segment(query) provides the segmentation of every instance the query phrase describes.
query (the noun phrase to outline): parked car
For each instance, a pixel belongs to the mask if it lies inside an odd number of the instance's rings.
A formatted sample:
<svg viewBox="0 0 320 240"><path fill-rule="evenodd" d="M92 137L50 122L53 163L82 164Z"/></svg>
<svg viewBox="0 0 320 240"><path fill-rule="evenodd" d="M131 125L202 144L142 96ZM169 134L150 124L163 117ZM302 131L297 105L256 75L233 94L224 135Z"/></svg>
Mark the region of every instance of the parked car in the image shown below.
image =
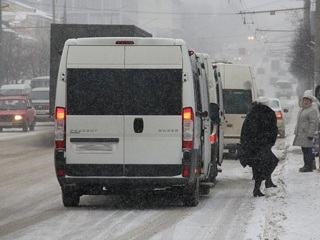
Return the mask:
<svg viewBox="0 0 320 240"><path fill-rule="evenodd" d="M6 85L2 85L0 89L0 95L3 96L16 96L25 95L29 95L31 91L31 88L29 84L4 84Z"/></svg>
<svg viewBox="0 0 320 240"><path fill-rule="evenodd" d="M257 69L257 74L265 74L265 69L261 67Z"/></svg>
<svg viewBox="0 0 320 240"><path fill-rule="evenodd" d="M31 79L30 85L32 89L38 87L49 87L50 77L48 76L41 76L39 77L38 77Z"/></svg>
<svg viewBox="0 0 320 240"><path fill-rule="evenodd" d="M293 90L292 83L289 81L284 80L280 80L276 82L276 89L275 94L276 98L285 97L287 97L289 100L293 94Z"/></svg>
<svg viewBox="0 0 320 240"><path fill-rule="evenodd" d="M277 118L277 122L278 132L280 138L285 138L285 120L283 115L288 112L288 110L287 108L283 108L279 99L277 98L269 98L269 106L275 113Z"/></svg>
<svg viewBox="0 0 320 240"><path fill-rule="evenodd" d="M50 118L49 109L49 87L36 87L38 88L33 88L29 96L30 96L33 105L36 111L37 121L49 121L54 119L52 118Z"/></svg>
<svg viewBox="0 0 320 240"><path fill-rule="evenodd" d="M2 96L0 99L0 132L5 128L21 128L25 132L29 131L27 130L33 131L35 127L36 121L36 115L35 110L29 97L27 96Z"/></svg>

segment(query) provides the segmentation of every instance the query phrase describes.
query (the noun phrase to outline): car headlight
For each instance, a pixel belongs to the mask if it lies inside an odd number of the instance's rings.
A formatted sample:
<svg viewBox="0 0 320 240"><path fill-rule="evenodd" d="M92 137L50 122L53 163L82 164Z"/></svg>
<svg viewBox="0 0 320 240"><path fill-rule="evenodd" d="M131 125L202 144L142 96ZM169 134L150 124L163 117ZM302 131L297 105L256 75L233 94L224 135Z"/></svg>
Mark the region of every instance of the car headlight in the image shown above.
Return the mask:
<svg viewBox="0 0 320 240"><path fill-rule="evenodd" d="M17 121L22 120L24 118L20 115L15 115L14 119Z"/></svg>

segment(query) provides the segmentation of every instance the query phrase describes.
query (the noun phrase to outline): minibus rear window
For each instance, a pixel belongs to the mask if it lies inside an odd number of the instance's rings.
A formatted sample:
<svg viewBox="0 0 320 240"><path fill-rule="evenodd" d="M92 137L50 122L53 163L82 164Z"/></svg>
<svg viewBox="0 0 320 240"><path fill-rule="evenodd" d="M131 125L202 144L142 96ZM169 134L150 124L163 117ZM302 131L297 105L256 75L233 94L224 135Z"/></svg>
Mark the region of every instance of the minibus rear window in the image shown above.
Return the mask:
<svg viewBox="0 0 320 240"><path fill-rule="evenodd" d="M223 97L225 113L228 114L247 114L252 105L252 95L251 90L231 89L223 89Z"/></svg>
<svg viewBox="0 0 320 240"><path fill-rule="evenodd" d="M67 74L67 114L70 115L181 115L182 101L182 69L68 69Z"/></svg>

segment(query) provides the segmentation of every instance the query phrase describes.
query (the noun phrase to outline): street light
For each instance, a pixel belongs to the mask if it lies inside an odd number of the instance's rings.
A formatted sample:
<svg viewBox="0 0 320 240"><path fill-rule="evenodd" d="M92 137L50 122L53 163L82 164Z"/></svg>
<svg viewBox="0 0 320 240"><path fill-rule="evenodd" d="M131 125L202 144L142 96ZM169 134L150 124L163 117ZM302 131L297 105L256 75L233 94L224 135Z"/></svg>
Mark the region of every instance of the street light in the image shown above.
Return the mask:
<svg viewBox="0 0 320 240"><path fill-rule="evenodd" d="M3 49L2 45L3 41L2 41L3 39L2 34L3 36L2 31L3 33L2 28L2 0L0 0L0 84L4 83L3 82L3 58L2 60L3 56Z"/></svg>

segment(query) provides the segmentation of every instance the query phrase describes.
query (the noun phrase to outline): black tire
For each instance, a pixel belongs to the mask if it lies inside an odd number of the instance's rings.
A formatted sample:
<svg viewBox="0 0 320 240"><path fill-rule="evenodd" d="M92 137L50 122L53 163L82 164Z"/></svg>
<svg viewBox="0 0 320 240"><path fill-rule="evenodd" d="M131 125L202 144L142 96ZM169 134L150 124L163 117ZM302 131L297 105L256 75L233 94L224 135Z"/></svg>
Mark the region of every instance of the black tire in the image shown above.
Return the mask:
<svg viewBox="0 0 320 240"><path fill-rule="evenodd" d="M218 175L218 167L216 162L215 161L211 164L209 177L208 181L212 183L215 183L217 175Z"/></svg>
<svg viewBox="0 0 320 240"><path fill-rule="evenodd" d="M204 185L200 186L200 194L206 195L210 193L210 186L209 186Z"/></svg>
<svg viewBox="0 0 320 240"><path fill-rule="evenodd" d="M1 128L0 126L0 132L4 131L3 130L2 126Z"/></svg>
<svg viewBox="0 0 320 240"><path fill-rule="evenodd" d="M77 192L73 192L70 190L62 189L62 200L65 207L75 207L79 205L80 200L80 196Z"/></svg>
<svg viewBox="0 0 320 240"><path fill-rule="evenodd" d="M23 132L27 132L29 127L29 123L27 122L26 121L23 125L22 130Z"/></svg>
<svg viewBox="0 0 320 240"><path fill-rule="evenodd" d="M34 118L34 120L29 127L30 132L31 131L34 131L35 129L36 121Z"/></svg>
<svg viewBox="0 0 320 240"><path fill-rule="evenodd" d="M200 196L199 177L197 177L196 183L191 187L184 189L183 197L183 201L185 206L194 207L198 205Z"/></svg>

